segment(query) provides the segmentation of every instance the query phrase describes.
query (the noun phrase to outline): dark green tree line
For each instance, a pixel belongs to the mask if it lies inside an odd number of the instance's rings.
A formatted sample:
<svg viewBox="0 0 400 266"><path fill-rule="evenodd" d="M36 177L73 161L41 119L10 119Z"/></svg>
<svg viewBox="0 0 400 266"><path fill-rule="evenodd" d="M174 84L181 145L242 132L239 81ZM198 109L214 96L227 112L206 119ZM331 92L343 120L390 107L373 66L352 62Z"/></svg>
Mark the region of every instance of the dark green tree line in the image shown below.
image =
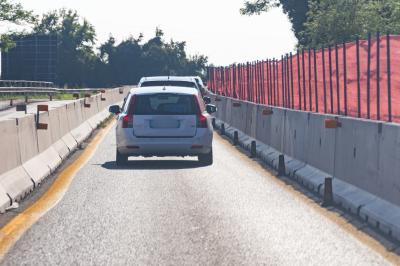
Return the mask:
<svg viewBox="0 0 400 266"><path fill-rule="evenodd" d="M207 57L200 55L188 56L186 52L186 43L172 40L166 41L162 30L156 29L155 36L146 42L142 39L145 37L141 34L136 38L130 37L119 43L112 36L97 49L96 44L96 31L92 24L78 15L75 10L61 9L43 15L39 18L30 20L33 25L33 31L25 36L46 35L57 36L58 42L57 78L56 82L59 86L80 87L100 87L133 84L137 83L142 76L159 75L204 75L207 62ZM32 14L23 10L21 5L12 5L13 12L4 13L4 17L12 18L15 23L23 20L28 21ZM15 13L20 13L20 17L15 17ZM5 35L9 40L11 35ZM8 0L0 0L1 3ZM0 10L0 21L2 19Z"/></svg>

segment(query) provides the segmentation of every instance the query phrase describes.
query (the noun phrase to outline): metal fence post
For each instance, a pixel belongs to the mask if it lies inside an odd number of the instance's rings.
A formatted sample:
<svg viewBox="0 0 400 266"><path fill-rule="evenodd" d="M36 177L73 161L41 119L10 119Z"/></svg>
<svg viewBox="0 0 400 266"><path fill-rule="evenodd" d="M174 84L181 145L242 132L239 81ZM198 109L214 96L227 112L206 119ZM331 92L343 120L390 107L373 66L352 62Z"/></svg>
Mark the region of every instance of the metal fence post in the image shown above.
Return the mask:
<svg viewBox="0 0 400 266"><path fill-rule="evenodd" d="M344 113L346 117L348 115L347 102L347 67L346 44L347 43L343 42L343 62L344 84Z"/></svg>
<svg viewBox="0 0 400 266"><path fill-rule="evenodd" d="M339 70L339 61L338 54L339 54L338 50L338 46L339 45L335 44L335 48L336 72L336 85L337 103L337 114L340 115L340 87Z"/></svg>
<svg viewBox="0 0 400 266"><path fill-rule="evenodd" d="M272 60L273 74L272 72L273 78L272 77L273 83L273 89L274 93L273 104L275 106L277 106L276 95L277 97L276 86L276 74L275 59Z"/></svg>
<svg viewBox="0 0 400 266"><path fill-rule="evenodd" d="M285 64L284 57L282 54L281 59L281 72L282 88L282 106L285 107L286 107L286 98L285 91L286 93L285 82Z"/></svg>
<svg viewBox="0 0 400 266"><path fill-rule="evenodd" d="M276 88L277 98L277 106L280 106L280 96L279 79L279 64L277 58L275 61L276 68L275 66L276 71L275 69L276 75L276 82L277 90Z"/></svg>
<svg viewBox="0 0 400 266"><path fill-rule="evenodd" d="M377 120L379 120L381 119L380 106L380 67L380 33L378 30L376 37L377 46L376 65L376 82L377 96L376 100L377 112Z"/></svg>
<svg viewBox="0 0 400 266"><path fill-rule="evenodd" d="M387 77L388 103L388 121L391 122L392 122L392 115L391 96L391 58L390 35L388 32L386 37L387 51Z"/></svg>
<svg viewBox="0 0 400 266"><path fill-rule="evenodd" d="M312 111L312 106L313 108L312 101L312 82L311 59L311 48L309 48L308 51L308 78L309 96L309 111Z"/></svg>
<svg viewBox="0 0 400 266"><path fill-rule="evenodd" d="M287 98L288 108L291 108L291 95L290 78L290 63L289 56L290 55L286 54L286 73L287 79L286 77L287 87Z"/></svg>
<svg viewBox="0 0 400 266"><path fill-rule="evenodd" d="M302 99L301 90L301 77L300 60L300 52L301 51L297 50L297 64L298 72L297 70L298 74L297 72L298 78L298 94L299 100L298 98L299 107L300 111L302 108L302 101L301 97Z"/></svg>
<svg viewBox="0 0 400 266"><path fill-rule="evenodd" d="M323 78L323 84L324 102L324 113L327 113L327 95L326 88L327 90L326 83L326 74L325 57L325 49L326 48L322 47L322 60Z"/></svg>
<svg viewBox="0 0 400 266"><path fill-rule="evenodd" d="M293 55L291 51L290 56L290 72L291 88L292 104L292 109L296 108L294 106L294 89L293 72Z"/></svg>
<svg viewBox="0 0 400 266"><path fill-rule="evenodd" d="M368 42L367 63L367 118L369 119L371 118L370 107L370 89L371 71L371 33L368 33Z"/></svg>
<svg viewBox="0 0 400 266"><path fill-rule="evenodd" d="M313 51L314 55L314 73L315 89L315 105L316 111L317 113L319 108L318 101L318 88L317 65L317 59L316 50L314 47Z"/></svg>
<svg viewBox="0 0 400 266"><path fill-rule="evenodd" d="M360 62L360 47L359 38L357 35L356 42L356 49L357 67L357 89L358 107L358 117L361 118L361 81Z"/></svg>
<svg viewBox="0 0 400 266"><path fill-rule="evenodd" d="M330 81L329 79L330 85L330 109L332 115L333 113L333 88L332 71L332 50L331 46L328 47L329 57L329 75Z"/></svg>
<svg viewBox="0 0 400 266"><path fill-rule="evenodd" d="M303 103L304 109L302 110L306 111L307 110L307 106L306 91L306 82L305 77L306 79L305 72L305 53L303 48L302 53L302 65L303 87Z"/></svg>

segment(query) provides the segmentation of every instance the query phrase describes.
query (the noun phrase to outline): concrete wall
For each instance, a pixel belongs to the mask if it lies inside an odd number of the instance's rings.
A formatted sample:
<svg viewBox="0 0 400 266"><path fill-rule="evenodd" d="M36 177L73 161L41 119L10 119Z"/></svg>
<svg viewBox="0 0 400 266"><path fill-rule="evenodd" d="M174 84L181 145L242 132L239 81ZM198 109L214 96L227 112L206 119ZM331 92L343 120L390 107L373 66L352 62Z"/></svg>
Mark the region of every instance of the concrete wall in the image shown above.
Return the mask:
<svg viewBox="0 0 400 266"><path fill-rule="evenodd" d="M40 130L36 129L36 114L29 114L22 117L0 121L0 146L1 150L0 157L0 212L4 212L7 207L14 201L19 201L45 178L54 171L61 163L79 144L85 140L98 125L102 121L108 116L108 106L122 101L130 90L128 87L123 89L121 94L119 89L108 90L102 95L106 100L102 102L100 94L86 98L86 103L90 103L90 107L85 107L82 99L61 106L39 114L39 118L40 123L48 124L48 130Z"/></svg>
<svg viewBox="0 0 400 266"><path fill-rule="evenodd" d="M273 114L265 115L262 111L268 107L242 101L240 107L234 107L233 104L239 101L220 96L216 96L222 101L214 102L218 108L216 117L246 134L279 151L293 158L322 171L335 178L346 182L396 205L400 205L400 125L346 117L337 117L330 115L318 114L272 107ZM335 129L325 129L325 119L338 119L342 126Z"/></svg>

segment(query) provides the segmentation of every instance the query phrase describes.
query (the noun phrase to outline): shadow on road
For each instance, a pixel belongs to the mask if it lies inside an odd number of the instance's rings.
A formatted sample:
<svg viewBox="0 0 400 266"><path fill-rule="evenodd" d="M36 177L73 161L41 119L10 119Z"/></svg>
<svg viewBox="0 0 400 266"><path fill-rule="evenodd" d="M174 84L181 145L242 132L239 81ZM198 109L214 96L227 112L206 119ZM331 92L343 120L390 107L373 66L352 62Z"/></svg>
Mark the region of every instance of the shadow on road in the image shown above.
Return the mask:
<svg viewBox="0 0 400 266"><path fill-rule="evenodd" d="M197 161L179 160L130 160L126 165L122 166L117 166L115 161L111 161L103 163L101 166L106 169L111 170L124 170L128 169L137 170L152 170L175 169L189 169L205 167Z"/></svg>

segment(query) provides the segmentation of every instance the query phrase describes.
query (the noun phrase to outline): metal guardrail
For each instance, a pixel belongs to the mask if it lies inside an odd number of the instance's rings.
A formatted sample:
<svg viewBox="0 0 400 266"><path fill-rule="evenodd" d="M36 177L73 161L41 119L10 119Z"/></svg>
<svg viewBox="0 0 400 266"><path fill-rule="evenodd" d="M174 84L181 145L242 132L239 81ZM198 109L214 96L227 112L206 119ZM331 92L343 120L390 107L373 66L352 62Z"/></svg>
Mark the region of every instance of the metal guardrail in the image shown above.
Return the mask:
<svg viewBox="0 0 400 266"><path fill-rule="evenodd" d="M92 94L103 93L113 88L105 88L101 89L97 88L73 89L67 89L43 87L0 87L0 96L3 96L3 99L0 99L0 111L8 109L13 107L19 104L25 104L33 102L48 101L52 101L56 94L72 94L75 99L88 97L88 95ZM120 93L123 93L123 88L128 87L134 88L136 86L121 86L120 89ZM32 97L33 96L39 96L41 97L43 94L43 98ZM20 96L23 96L22 100Z"/></svg>
<svg viewBox="0 0 400 266"><path fill-rule="evenodd" d="M83 89L61 89L57 88L41 87L0 87L0 93L6 94L13 93L23 94L24 93L74 93L89 92L93 92L93 91L97 92L103 90L107 90L105 89L89 89L91 88Z"/></svg>
<svg viewBox="0 0 400 266"><path fill-rule="evenodd" d="M108 89L95 89L91 88L81 89L62 89L58 88L36 87L0 87L0 96L2 96L2 99L0 99L0 111L6 110L13 107L21 104L25 104L35 102L48 101L52 101L57 94L72 94L75 99L86 97L91 94L103 93ZM40 96L40 98L37 97Z"/></svg>
<svg viewBox="0 0 400 266"><path fill-rule="evenodd" d="M0 80L0 88L3 87L45 87L50 88L54 87L54 83L53 82L37 81L18 80Z"/></svg>

